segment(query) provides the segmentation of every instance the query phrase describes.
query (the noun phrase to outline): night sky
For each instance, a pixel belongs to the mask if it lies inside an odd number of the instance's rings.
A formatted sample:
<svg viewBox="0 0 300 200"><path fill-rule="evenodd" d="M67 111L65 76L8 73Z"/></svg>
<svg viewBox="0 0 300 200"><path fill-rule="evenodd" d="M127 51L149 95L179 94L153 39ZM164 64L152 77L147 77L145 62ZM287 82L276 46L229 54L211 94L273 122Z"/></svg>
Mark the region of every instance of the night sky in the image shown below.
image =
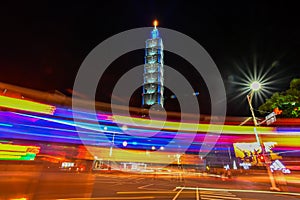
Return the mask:
<svg viewBox="0 0 300 200"><path fill-rule="evenodd" d="M227 93L228 107L228 115L248 115L246 97L233 98L237 96L237 85L231 82L236 82L243 78L242 71L253 70L253 58L256 57L258 70L268 71L272 78L274 91L281 91L287 89L292 78L300 78L300 15L298 6L281 2L280 4L273 3L271 4L251 1L247 2L211 1L199 1L199 5L185 1L137 1L99 1L83 3L37 2L2 3L0 7L0 23L1 27L0 38L0 82L2 82L49 92L57 90L69 96L73 85L76 74L82 62L91 50L105 39L123 31L134 28L151 26L154 19L159 19L159 26L179 31L193 38L206 49L218 67L223 78ZM143 50L124 55L111 66L103 80L110 80L112 85L99 89L96 100L103 101L109 101L111 94L111 88L120 76L132 67L138 64L143 64L144 59ZM193 72L193 68L176 56L166 52L165 63L180 71L189 80L196 91L200 91L199 101L204 113L209 113L208 105L209 97L202 79ZM140 101L139 96L132 105L139 106ZM167 92L166 100L172 93ZM255 106L259 106L262 102L258 101ZM120 71L120 63L124 64ZM142 92L137 90L137 94Z"/></svg>

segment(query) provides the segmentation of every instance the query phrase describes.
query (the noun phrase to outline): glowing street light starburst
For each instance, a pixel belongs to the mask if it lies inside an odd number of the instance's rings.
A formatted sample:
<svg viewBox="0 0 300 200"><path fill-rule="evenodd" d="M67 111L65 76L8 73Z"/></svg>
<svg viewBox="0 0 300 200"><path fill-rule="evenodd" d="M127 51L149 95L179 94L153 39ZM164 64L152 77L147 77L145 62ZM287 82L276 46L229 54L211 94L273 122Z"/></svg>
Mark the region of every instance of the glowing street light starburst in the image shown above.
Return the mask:
<svg viewBox="0 0 300 200"><path fill-rule="evenodd" d="M275 88L273 88L269 85L272 85L272 80L271 82L270 78L266 78L266 74L260 75L261 76L253 75L248 75L245 73L244 72L245 77L243 78L238 82L235 82L240 86L242 87L238 88L238 96L244 96L251 92L252 90L256 92L254 94L255 98L257 96L262 103L268 96L272 94L272 92L271 91Z"/></svg>
<svg viewBox="0 0 300 200"><path fill-rule="evenodd" d="M272 65L268 66L264 64L260 64L258 68L258 63L254 55L253 63L248 63L236 64L237 69L238 69L242 76L241 77L237 77L229 84L233 84L237 85L237 90L235 90L235 94L236 94L232 100L241 97L243 97L248 94L253 90L254 92L255 101L257 102L257 96L260 102L264 102L266 98L267 98L277 89L274 87L279 81L279 74L271 73L272 69L277 66ZM278 63L278 61L275 62Z"/></svg>

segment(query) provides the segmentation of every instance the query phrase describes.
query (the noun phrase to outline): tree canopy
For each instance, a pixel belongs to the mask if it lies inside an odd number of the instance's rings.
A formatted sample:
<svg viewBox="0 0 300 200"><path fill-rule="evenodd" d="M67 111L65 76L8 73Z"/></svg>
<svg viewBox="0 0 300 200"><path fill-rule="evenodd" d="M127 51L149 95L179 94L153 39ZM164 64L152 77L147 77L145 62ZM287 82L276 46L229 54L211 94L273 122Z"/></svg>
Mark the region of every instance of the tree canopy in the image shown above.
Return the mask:
<svg viewBox="0 0 300 200"><path fill-rule="evenodd" d="M278 117L291 118L300 118L300 78L294 78L290 83L290 87L288 90L281 92L276 92L259 107L259 111L262 113L267 112L273 112L275 109L278 113L278 111L282 111L280 115L278 115Z"/></svg>

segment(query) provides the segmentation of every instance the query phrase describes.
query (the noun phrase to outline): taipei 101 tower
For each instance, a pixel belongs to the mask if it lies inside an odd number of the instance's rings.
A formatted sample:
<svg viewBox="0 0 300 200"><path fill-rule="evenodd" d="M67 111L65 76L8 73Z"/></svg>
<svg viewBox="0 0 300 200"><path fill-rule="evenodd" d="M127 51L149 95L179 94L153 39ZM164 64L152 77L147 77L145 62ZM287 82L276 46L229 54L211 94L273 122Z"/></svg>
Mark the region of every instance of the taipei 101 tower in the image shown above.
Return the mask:
<svg viewBox="0 0 300 200"><path fill-rule="evenodd" d="M163 43L160 37L159 32L157 28L158 22L156 19L154 22L154 27L151 33L151 38L146 40L145 57L144 72L143 76L144 80L143 83L143 87L142 106L145 108L149 108L153 105L163 108L164 99L163 95L164 91L164 79L163 56Z"/></svg>

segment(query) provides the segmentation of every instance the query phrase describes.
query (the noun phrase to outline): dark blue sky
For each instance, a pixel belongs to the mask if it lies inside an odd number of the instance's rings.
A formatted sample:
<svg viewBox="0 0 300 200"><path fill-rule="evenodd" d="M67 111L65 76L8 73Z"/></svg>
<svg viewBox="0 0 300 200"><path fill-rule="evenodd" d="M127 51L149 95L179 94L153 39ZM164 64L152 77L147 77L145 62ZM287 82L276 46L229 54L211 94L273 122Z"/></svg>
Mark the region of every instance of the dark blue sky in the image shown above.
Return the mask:
<svg viewBox="0 0 300 200"><path fill-rule="evenodd" d="M194 3L186 1L96 1L84 3L41 2L35 3L24 2L16 3L2 3L0 10L0 22L1 26L0 39L0 63L1 67L0 82L4 82L45 91L58 90L68 95L68 89L72 88L77 71L86 55L97 45L107 38L122 31L139 27L151 26L154 18L158 19L161 27L177 30L191 37L201 44L209 53L217 65L224 79L229 103L228 115L247 115L249 111L245 111L246 101L244 97L232 100L236 95L236 86L229 81L236 80L243 75L234 64L239 63L241 69L246 71L246 64L251 72L253 64L253 56L256 55L259 69L268 70L268 66L274 66L270 74L278 74L275 90L286 90L292 77L300 77L300 36L299 13L296 4L276 3L271 4L253 1L249 2L210 1ZM204 91L201 97L205 101L208 95L204 84L199 82L200 78L193 74L193 70L188 67L182 72L192 83L195 90ZM140 51L118 62L125 61L125 72L132 66L143 63L143 55ZM176 65L173 59L179 59L172 55L167 55L165 62ZM111 91L100 91L104 101L109 99ZM112 68L110 76L114 76L115 72Z"/></svg>

